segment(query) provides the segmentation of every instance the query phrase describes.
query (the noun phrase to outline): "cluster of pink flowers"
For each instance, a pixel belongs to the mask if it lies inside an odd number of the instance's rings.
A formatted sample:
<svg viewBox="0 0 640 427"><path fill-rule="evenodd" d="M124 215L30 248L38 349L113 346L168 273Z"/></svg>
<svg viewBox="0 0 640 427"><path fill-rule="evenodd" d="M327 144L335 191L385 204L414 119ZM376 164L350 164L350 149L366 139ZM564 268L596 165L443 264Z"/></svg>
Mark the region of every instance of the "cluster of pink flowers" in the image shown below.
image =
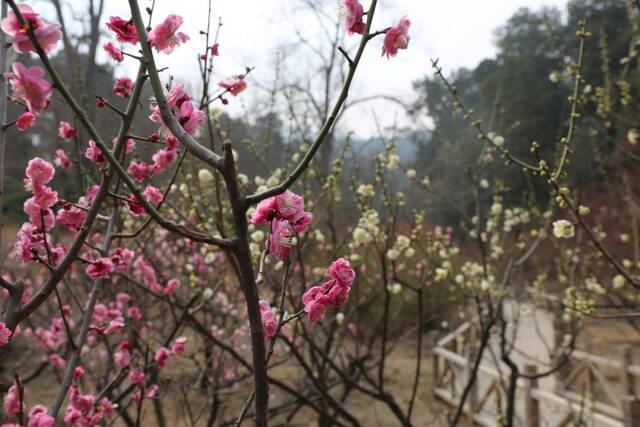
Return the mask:
<svg viewBox="0 0 640 427"><path fill-rule="evenodd" d="M85 209L89 206L93 199L97 190L97 186L92 186L90 189L87 197L81 197L78 202L78 206L74 206L70 204L64 204L62 208L57 212L56 219L57 223L66 227L74 233L78 231L82 225L86 217L86 213Z"/></svg>
<svg viewBox="0 0 640 427"><path fill-rule="evenodd" d="M327 274L332 278L321 285L311 287L303 294L302 299L304 306L304 310L308 315L309 320L314 321L320 321L324 319L327 308L340 306L345 303L348 299L351 286L355 278L355 272L351 267L349 261L343 258L339 258L338 260L334 261L328 269Z"/></svg>
<svg viewBox="0 0 640 427"><path fill-rule="evenodd" d="M177 31L183 23L183 19L180 15L169 14L162 23L159 24L149 33L148 38L150 45L155 48L157 52L162 52L166 54L171 54L176 46L177 46L188 41L189 37L185 33Z"/></svg>
<svg viewBox="0 0 640 427"><path fill-rule="evenodd" d="M27 427L51 427L55 424L55 419L49 415L47 408L42 405L35 405L28 413L28 420ZM21 399L17 384L13 384L8 391L4 401L4 409L6 417L14 417L19 415L21 411ZM4 423L1 427L21 427L21 424ZM24 387L22 392L25 392Z"/></svg>
<svg viewBox="0 0 640 427"><path fill-rule="evenodd" d="M175 293L175 291L181 287L181 284L179 280L174 278L169 280L163 288L162 284L158 280L155 270L151 264L147 263L141 255L133 264L136 274L151 291L158 293L163 293L169 296Z"/></svg>
<svg viewBox="0 0 640 427"><path fill-rule="evenodd" d="M52 229L55 223L55 218L52 207L58 203L58 193L54 191L47 185L53 178L55 170L52 164L40 158L36 157L29 161L26 171L25 188L34 195L24 202L23 209L30 221L23 224L18 234L19 239L14 246L14 254L19 262L25 262L38 259L38 250L45 247L45 233ZM62 246L53 246L49 244L49 253L52 262L56 265L66 252L66 248Z"/></svg>
<svg viewBox="0 0 640 427"><path fill-rule="evenodd" d="M254 213L251 218L251 222L256 225L262 224L271 221L271 233L269 237L269 253L279 259L287 259L290 255L293 237L297 233L305 232L313 218L311 213L304 211L304 199L300 196L288 190L279 195L265 199L258 204Z"/></svg>
<svg viewBox="0 0 640 427"><path fill-rule="evenodd" d="M170 108L180 123L183 128L187 133L192 135L196 134L204 122L205 118L205 114L202 110L197 110L192 103L189 95L185 92L180 84L173 84L167 95L167 101ZM164 124L159 107L153 104L151 108L152 112L149 118L154 122L163 125L163 132L166 136L171 133L164 126Z"/></svg>
<svg viewBox="0 0 640 427"><path fill-rule="evenodd" d="M122 301L117 299L115 303L110 303L108 306L102 303L96 303L91 320L93 328L89 337L88 341L91 345L97 343L96 335L109 335L122 330L125 326L125 321L123 313L124 305Z"/></svg>
<svg viewBox="0 0 640 427"><path fill-rule="evenodd" d="M17 130L24 131L34 125L37 116L49 106L52 90L51 84L43 78L45 73L43 68L35 66L27 68L21 62L13 62L11 71L4 74L9 78L13 89L13 97L25 101L28 110L19 116L15 123ZM20 4L18 7L27 25L22 25L16 14L12 10L0 23L1 30L13 38L13 49L20 54L37 51L29 38L28 29L32 28L35 36L44 51L48 53L56 46L62 35L58 24L45 23L32 8L25 4Z"/></svg>
<svg viewBox="0 0 640 427"><path fill-rule="evenodd" d="M142 194L145 200L150 203L156 206L160 204L164 197L161 191L152 185L148 185L145 189ZM143 205L139 202L137 197L132 194L129 199L127 203L130 213L134 216L138 216L142 215L145 211Z"/></svg>
<svg viewBox="0 0 640 427"><path fill-rule="evenodd" d="M36 348L41 348L50 353L56 353L60 351L66 343L67 339L65 329L65 323L61 316L57 316L52 318L48 325L39 326L34 330L28 327L25 331L25 336L29 337L34 339ZM62 311L68 320L67 323L70 328L75 327L75 321L70 317L71 313L71 307L65 304Z"/></svg>
<svg viewBox="0 0 640 427"><path fill-rule="evenodd" d="M157 394L159 388L157 384L153 384L147 390L146 379L144 372L140 369L133 369L129 374L129 379L133 384L138 386L138 390L133 394L133 400L139 405L144 398L149 399L153 399Z"/></svg>
<svg viewBox="0 0 640 427"><path fill-rule="evenodd" d="M33 28L35 37L46 53L50 52L57 44L62 36L59 24L45 22L41 19L39 14L34 12L32 8L26 4L20 4L18 7L28 26ZM21 53L36 52L35 48L31 42L28 35L27 30L20 22L17 16L13 11L9 11L6 17L0 22L0 28L7 34L13 37L13 48L16 52Z"/></svg>
<svg viewBox="0 0 640 427"><path fill-rule="evenodd" d="M411 25L410 20L404 15L396 25L386 30L382 48L382 56L387 56L387 58L394 57L400 49L407 49L410 39L408 32ZM348 34L363 34L365 30L366 25L363 19L365 15L363 5L357 0L341 0L341 14L344 20L344 25Z"/></svg>
<svg viewBox="0 0 640 427"><path fill-rule="evenodd" d="M3 346L7 344L10 340L12 333L10 329L6 327L6 326L4 322L0 322L0 346Z"/></svg>
<svg viewBox="0 0 640 427"><path fill-rule="evenodd" d="M84 374L84 369L77 367L74 372L72 381L74 381L69 391L69 402L63 420L66 425L91 426L99 425L101 420L111 418L117 405L105 397L97 401L95 396L91 394L80 394L78 382Z"/></svg>
<svg viewBox="0 0 640 427"><path fill-rule="evenodd" d="M154 356L154 360L159 369L164 368L168 363L172 355L179 357L183 356L185 351L187 341L187 337L178 337L174 342L170 350L163 346L159 347L156 351Z"/></svg>
<svg viewBox="0 0 640 427"><path fill-rule="evenodd" d="M141 182L149 175L157 175L166 169L177 157L177 149L179 142L175 137L168 136L165 141L167 147L158 151L152 156L153 164L149 164L143 161L132 161L128 167L128 171L134 180Z"/></svg>

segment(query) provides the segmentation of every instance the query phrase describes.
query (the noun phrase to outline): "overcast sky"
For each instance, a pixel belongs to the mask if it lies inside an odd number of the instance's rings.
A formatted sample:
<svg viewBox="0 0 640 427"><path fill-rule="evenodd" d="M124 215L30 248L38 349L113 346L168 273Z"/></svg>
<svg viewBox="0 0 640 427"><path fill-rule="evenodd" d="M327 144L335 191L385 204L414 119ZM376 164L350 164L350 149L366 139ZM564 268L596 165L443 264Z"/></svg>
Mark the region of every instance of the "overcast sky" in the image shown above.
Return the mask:
<svg viewBox="0 0 640 427"><path fill-rule="evenodd" d="M546 6L554 6L564 9L567 0L379 0L373 27L379 29L395 24L401 16L406 14L412 22L410 47L390 60L380 57L381 38L371 43L356 76L352 98L387 93L408 101L412 100L412 82L427 74L432 75L428 59L439 58L443 67L448 70L463 66L472 67L484 58L495 55L493 31L502 24L520 7L536 9ZM245 66L256 66L255 70L248 81L266 84L273 79L276 53L296 55L280 48L295 39L295 30L308 31L310 25L297 10L301 0L213 0L213 18L221 17L224 24L219 38L221 55L216 64L216 75L220 78L242 72ZM207 0L157 0L154 22L158 22L169 13L180 14L185 20L182 30L191 36L191 41L169 56L159 55L158 62L162 65L170 65L172 74L179 80L192 81L197 78L196 54L203 50L203 37L197 33L206 27ZM372 109L384 126L389 125L397 118L402 123L402 117L396 107L377 103L362 105L345 118L341 125L342 131L351 130L364 137L376 132L371 120ZM119 0L106 0L105 16L118 15L128 19L127 1ZM231 99L230 111L239 114L241 103L249 105L260 90L250 86L249 90L241 95L242 99ZM133 73L136 64L121 66L120 74ZM347 46L358 42L354 35L345 42ZM335 15L339 12L338 0L335 0ZM148 3L141 0L139 5L144 6ZM77 0L72 0L69 4L77 4Z"/></svg>

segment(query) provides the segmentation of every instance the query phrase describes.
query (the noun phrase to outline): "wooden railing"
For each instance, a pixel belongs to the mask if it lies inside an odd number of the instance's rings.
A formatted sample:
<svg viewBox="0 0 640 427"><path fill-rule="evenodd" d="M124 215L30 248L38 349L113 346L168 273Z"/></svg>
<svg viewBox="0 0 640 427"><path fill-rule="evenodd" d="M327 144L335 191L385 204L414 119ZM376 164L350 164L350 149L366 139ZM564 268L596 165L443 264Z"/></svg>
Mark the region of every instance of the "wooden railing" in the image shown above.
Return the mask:
<svg viewBox="0 0 640 427"><path fill-rule="evenodd" d="M597 427L640 427L640 403L636 396L640 397L636 390L636 380L640 375L640 365L633 365L631 349L624 346L620 359L616 360L576 350L572 352L565 375L561 376L553 389L544 388L535 380L519 379L517 383L515 425L529 427L559 427L572 426L577 418L585 421L587 425ZM463 389L468 381L476 343L476 332L471 323L466 322L439 341L433 351L434 357L433 373L435 382L434 395L450 407L457 407ZM491 358L483 357L476 379L464 408L464 414L477 425L489 427L499 426L506 407L506 384L509 372L500 362L496 363ZM535 364L523 364L519 369L528 376L535 375L540 368Z"/></svg>

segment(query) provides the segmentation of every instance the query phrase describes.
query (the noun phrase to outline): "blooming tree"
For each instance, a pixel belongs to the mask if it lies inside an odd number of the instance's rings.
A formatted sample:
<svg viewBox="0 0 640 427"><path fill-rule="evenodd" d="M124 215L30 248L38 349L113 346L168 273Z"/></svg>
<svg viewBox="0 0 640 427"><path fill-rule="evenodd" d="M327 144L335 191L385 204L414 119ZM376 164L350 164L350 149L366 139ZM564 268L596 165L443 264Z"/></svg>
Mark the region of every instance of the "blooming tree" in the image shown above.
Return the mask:
<svg viewBox="0 0 640 427"><path fill-rule="evenodd" d="M117 416L131 424L131 409L139 421L144 403L152 400L159 424L165 423L159 396L162 371L174 360L190 358L203 372L201 385L216 384L208 422L220 417L219 392L251 377L252 388L238 416L238 424L252 409L256 425L267 425L267 419L281 409L269 405L269 385L273 385L327 419L355 419L324 391L323 397L333 409L316 406L311 396L269 375L267 366L273 357L281 359L285 348L314 381L319 381L301 354L301 343L313 343L309 328L324 319L328 310L344 307L358 278L351 261L336 255L323 274L318 274L321 285L307 285L309 270L300 257L305 236L313 233L313 214L305 208L305 199L291 190L301 178L331 130L345 101L366 46L378 36L383 37L382 54L391 58L408 47L410 21L404 16L396 26L372 32L377 0L365 7L357 0L342 2L345 33L360 40L353 55L340 47L347 68L344 83L328 118L284 180L253 190L242 176L233 143L220 132L211 108L216 101L224 105L247 89L248 68L231 79L221 79L217 86L211 85L214 59L222 53L210 25L202 34L207 41L198 59L202 72L203 92L199 102L176 81L165 84L155 62L156 55L170 55L183 44L195 42L181 29L184 19L174 13L156 20L152 3L142 11L137 1L129 1L131 17L111 16L106 24L111 39L102 46L112 62L137 61L137 76L118 76L113 85L113 93L127 102L124 108L102 96L96 96L96 108L112 113L120 125L109 134L101 133L52 63L50 53L65 38L63 25L48 22L32 7L9 0L2 3L10 8L0 24L16 54L37 56L40 65L25 66L19 57L5 74L11 86L11 100L26 107L14 123L19 132L38 125L39 117L55 102L64 102L73 114L60 122L58 136L81 146L73 160L64 149L31 159L25 169L24 188L32 194L23 205L26 222L21 226L10 256L30 269L5 272L2 280L4 312L0 326L0 359L3 363L15 357L14 342L24 340L47 355L43 367L53 367L60 382L52 405L26 405L28 377L18 373L4 400L4 417L18 425L50 426L60 419L66 425L98 425ZM83 195L74 201L55 189L55 173L75 166L88 165L99 179L83 188ZM148 136L136 135L135 115L143 109L141 95L147 85L155 95L146 114L158 131ZM373 391L359 386L387 404L403 424L410 423L411 404L407 415L383 389ZM266 277L271 260L279 261L285 277L279 282ZM186 164L198 165L197 179L187 175L180 185L179 175ZM339 377L346 375L326 351L322 355ZM300 291L290 288L290 270L300 273ZM187 264L187 282L172 269ZM154 149L150 160L144 160L142 146ZM197 187L206 197L193 197ZM355 323L345 333L356 334ZM169 309L172 320L160 314ZM294 269L294 253L301 259ZM80 133L88 135L86 142L80 140ZM55 156L55 163L42 158Z"/></svg>

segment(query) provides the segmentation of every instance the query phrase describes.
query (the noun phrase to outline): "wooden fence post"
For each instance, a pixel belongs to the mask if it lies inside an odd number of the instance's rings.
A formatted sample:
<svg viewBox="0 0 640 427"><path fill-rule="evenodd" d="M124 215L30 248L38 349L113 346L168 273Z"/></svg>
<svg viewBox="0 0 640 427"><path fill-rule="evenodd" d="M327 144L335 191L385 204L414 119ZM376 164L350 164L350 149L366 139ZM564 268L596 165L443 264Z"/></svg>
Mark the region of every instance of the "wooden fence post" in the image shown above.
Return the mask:
<svg viewBox="0 0 640 427"><path fill-rule="evenodd" d="M629 366L633 365L633 356L631 346L628 344L623 344L621 348L622 361L621 378L623 389L623 395L634 395L635 385L635 380L633 375L629 371Z"/></svg>
<svg viewBox="0 0 640 427"><path fill-rule="evenodd" d="M524 418L526 427L540 427L539 403L532 395L533 390L536 389L538 384L537 379L525 379L524 396L524 412L525 410ZM532 376L537 374L537 365L533 364L524 364L524 374L528 376Z"/></svg>
<svg viewBox="0 0 640 427"><path fill-rule="evenodd" d="M479 381L479 373L478 371L476 378L471 387L468 399L468 412L469 418L471 425L473 425L476 413L476 409L478 405L477 399L478 397L478 389L477 385ZM477 344L475 340L470 340L468 347L468 356L466 370L466 381L469 381L471 377L471 373L473 366L477 353Z"/></svg>
<svg viewBox="0 0 640 427"><path fill-rule="evenodd" d="M632 395L627 395L622 397L623 410L624 416L624 427L640 427L640 402Z"/></svg>
<svg viewBox="0 0 640 427"><path fill-rule="evenodd" d="M433 367L434 389L438 387L439 380L440 376L440 364L439 355L435 352L436 348L439 348L435 342L432 348Z"/></svg>

